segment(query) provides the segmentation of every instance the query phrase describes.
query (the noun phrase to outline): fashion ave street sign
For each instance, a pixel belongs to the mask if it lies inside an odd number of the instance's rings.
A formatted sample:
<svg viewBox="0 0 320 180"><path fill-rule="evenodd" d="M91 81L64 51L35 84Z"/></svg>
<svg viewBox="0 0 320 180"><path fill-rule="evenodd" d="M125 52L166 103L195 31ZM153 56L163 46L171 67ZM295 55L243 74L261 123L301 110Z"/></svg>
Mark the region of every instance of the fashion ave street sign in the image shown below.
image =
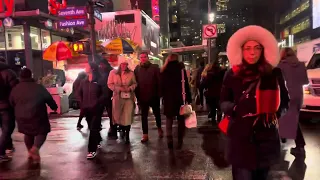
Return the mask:
<svg viewBox="0 0 320 180"><path fill-rule="evenodd" d="M77 27L83 27L87 25L87 19L69 19L67 20L60 20L58 23L58 28L62 28Z"/></svg>
<svg viewBox="0 0 320 180"><path fill-rule="evenodd" d="M12 16L14 9L14 0L0 0L0 13L1 13L5 12L5 16L7 17ZM6 8L6 12L5 10Z"/></svg>

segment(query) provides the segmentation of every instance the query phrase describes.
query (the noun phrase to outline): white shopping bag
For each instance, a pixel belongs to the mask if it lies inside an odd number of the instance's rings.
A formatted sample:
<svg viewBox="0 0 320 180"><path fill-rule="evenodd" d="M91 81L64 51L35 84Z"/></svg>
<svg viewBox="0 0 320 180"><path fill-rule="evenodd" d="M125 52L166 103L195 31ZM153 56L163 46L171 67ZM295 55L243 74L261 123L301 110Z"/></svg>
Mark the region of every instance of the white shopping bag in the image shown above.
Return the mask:
<svg viewBox="0 0 320 180"><path fill-rule="evenodd" d="M188 128L197 128L197 118L196 113L197 112L193 111L192 112L187 118L186 116L185 122L185 126Z"/></svg>

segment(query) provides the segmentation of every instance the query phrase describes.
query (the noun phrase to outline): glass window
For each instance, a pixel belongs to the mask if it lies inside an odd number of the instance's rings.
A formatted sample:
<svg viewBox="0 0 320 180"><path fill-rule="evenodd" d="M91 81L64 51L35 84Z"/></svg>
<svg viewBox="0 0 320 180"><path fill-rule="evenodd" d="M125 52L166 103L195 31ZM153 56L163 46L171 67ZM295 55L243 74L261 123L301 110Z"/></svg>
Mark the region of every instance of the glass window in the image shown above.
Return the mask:
<svg viewBox="0 0 320 180"><path fill-rule="evenodd" d="M7 51L8 50L17 50L24 49L25 47L24 42L24 38L23 27L21 26L15 26L11 28L7 28L5 32L6 40Z"/></svg>
<svg viewBox="0 0 320 180"><path fill-rule="evenodd" d="M60 36L52 35L52 42L50 43L58 42L56 41L61 41L62 40Z"/></svg>
<svg viewBox="0 0 320 180"><path fill-rule="evenodd" d="M41 30L41 35L42 41L41 39L42 43L42 50L45 50L50 44L51 46L51 40L50 31L45 30Z"/></svg>
<svg viewBox="0 0 320 180"><path fill-rule="evenodd" d="M0 28L0 50L5 50L5 33L4 28Z"/></svg>
<svg viewBox="0 0 320 180"><path fill-rule="evenodd" d="M39 29L35 27L30 27L30 34L32 49L37 50L41 50L40 34L40 29Z"/></svg>

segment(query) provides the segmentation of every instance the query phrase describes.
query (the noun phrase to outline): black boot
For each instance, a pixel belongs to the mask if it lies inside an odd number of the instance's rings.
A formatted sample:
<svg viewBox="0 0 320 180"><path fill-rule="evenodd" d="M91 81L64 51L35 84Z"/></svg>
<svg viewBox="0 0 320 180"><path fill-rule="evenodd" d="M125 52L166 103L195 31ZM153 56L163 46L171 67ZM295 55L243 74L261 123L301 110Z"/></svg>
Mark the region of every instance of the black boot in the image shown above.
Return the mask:
<svg viewBox="0 0 320 180"><path fill-rule="evenodd" d="M178 137L178 143L177 148L178 150L182 149L183 143L183 137Z"/></svg>
<svg viewBox="0 0 320 180"><path fill-rule="evenodd" d="M167 136L167 143L168 149L172 150L173 148L173 137L171 136Z"/></svg>
<svg viewBox="0 0 320 180"><path fill-rule="evenodd" d="M126 144L130 144L130 138L129 133L130 135L130 130L125 130L125 142Z"/></svg>

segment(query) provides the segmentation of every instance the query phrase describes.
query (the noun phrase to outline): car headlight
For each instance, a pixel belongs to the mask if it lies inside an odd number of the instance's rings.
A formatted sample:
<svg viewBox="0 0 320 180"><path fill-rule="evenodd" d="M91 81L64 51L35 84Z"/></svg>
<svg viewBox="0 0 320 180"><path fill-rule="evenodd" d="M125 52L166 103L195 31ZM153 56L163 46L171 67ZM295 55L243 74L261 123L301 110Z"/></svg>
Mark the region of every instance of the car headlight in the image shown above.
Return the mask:
<svg viewBox="0 0 320 180"><path fill-rule="evenodd" d="M307 85L303 85L303 90L304 94L311 94L310 89L308 83Z"/></svg>

